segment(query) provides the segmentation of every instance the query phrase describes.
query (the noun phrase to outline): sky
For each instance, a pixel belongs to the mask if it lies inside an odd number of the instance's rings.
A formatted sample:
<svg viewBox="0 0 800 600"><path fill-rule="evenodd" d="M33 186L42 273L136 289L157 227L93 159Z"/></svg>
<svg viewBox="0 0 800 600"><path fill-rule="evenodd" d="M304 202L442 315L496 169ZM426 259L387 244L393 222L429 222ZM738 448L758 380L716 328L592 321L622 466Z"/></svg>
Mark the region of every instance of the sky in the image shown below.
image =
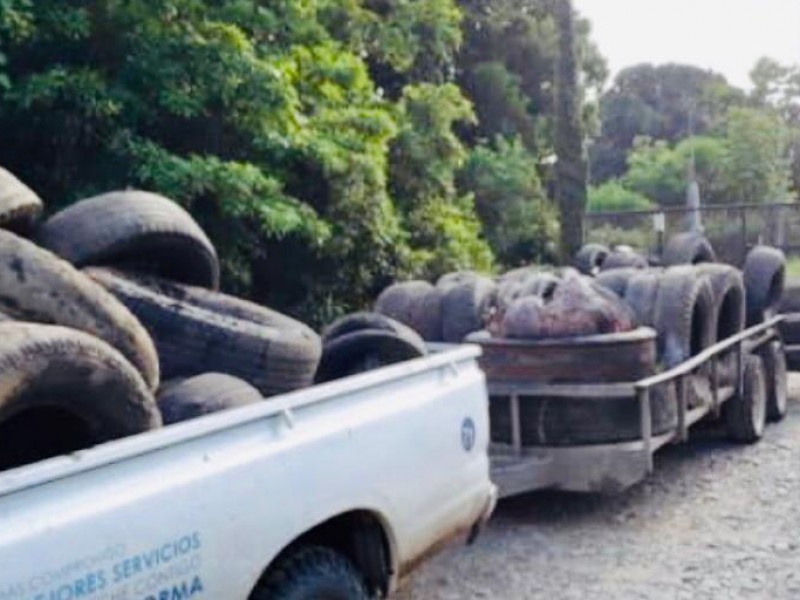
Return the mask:
<svg viewBox="0 0 800 600"><path fill-rule="evenodd" d="M609 63L613 75L625 67L644 62L659 64L669 62L687 63L720 72L733 84L746 89L750 88L749 72L761 56L769 56L783 63L800 64L800 0L574 0L576 8L592 21L594 38Z"/></svg>

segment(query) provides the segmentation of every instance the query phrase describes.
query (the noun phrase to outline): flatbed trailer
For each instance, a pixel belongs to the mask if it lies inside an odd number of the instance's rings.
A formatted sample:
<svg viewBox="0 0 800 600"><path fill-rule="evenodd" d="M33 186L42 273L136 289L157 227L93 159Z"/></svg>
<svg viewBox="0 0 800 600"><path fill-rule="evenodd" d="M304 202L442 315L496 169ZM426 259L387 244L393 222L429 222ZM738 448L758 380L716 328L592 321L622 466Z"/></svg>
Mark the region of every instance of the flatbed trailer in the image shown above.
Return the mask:
<svg viewBox="0 0 800 600"><path fill-rule="evenodd" d="M491 476L500 489L501 498L537 490L552 489L580 492L607 492L625 489L640 481L653 471L655 452L668 444L688 441L690 427L710 415L719 417L724 404L744 392L745 357L773 340L780 339L778 327L784 317L778 316L719 342L688 360L665 372L630 383L564 384L538 384L532 381L488 381L489 397L503 396L510 399L511 444L494 443L490 444ZM623 397L638 405L640 429L639 439L617 443L567 446L524 446L522 440L521 405L526 399L539 397L602 401L606 399ZM672 430L656 436L652 430L652 392L655 386L675 385L677 405L677 426ZM689 408L687 379L700 371L709 374L711 398L700 406ZM735 351L736 375L732 385L720 386L719 365L723 356L728 356Z"/></svg>

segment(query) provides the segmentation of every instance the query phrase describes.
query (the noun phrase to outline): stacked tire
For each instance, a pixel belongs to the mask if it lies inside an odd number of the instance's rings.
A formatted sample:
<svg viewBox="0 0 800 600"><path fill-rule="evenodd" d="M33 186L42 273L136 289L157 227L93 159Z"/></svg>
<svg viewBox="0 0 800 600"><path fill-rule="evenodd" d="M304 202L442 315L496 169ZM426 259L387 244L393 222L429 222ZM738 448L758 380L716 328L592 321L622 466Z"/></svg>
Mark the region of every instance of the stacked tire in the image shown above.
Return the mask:
<svg viewBox="0 0 800 600"><path fill-rule="evenodd" d="M308 327L274 311L218 292L220 269L215 247L186 211L168 198L147 192L119 191L83 200L58 213L37 228L36 222L44 207L40 198L13 175L0 168L0 376L5 384L0 391L0 468L12 467L205 414L260 401L268 396L312 385L321 353L321 339Z"/></svg>

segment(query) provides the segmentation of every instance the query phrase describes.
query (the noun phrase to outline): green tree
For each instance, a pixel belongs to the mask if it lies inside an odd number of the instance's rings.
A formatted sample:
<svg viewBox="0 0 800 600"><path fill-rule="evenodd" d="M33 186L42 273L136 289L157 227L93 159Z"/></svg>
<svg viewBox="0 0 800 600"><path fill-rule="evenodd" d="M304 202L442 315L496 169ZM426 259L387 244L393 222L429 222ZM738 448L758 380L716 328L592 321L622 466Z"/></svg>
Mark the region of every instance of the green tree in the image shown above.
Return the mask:
<svg viewBox="0 0 800 600"><path fill-rule="evenodd" d="M647 210L654 207L654 203L644 195L628 189L618 180L612 180L598 186L589 188L588 197L588 212L617 212L626 211Z"/></svg>
<svg viewBox="0 0 800 600"><path fill-rule="evenodd" d="M473 149L465 166L459 174L458 182L461 190L474 192L476 209L491 247L500 262L508 268L533 262L550 262L555 259L558 236L557 210L547 198L537 173L539 166L535 157L531 155L519 140L508 141L502 137L497 137L495 144L496 148L483 144Z"/></svg>
<svg viewBox="0 0 800 600"><path fill-rule="evenodd" d="M719 135L729 108L746 104L746 96L742 91L729 85L723 76L690 65L672 64L657 66L642 64L624 70L618 74L611 89L603 95L601 102L602 134L592 148L592 176L595 183L623 175L626 168L626 158L637 137L646 137L674 144L693 135Z"/></svg>
<svg viewBox="0 0 800 600"><path fill-rule="evenodd" d="M725 139L700 136L681 141L676 147L670 147L666 141L654 141L647 138L638 138L628 159L629 170L621 180L626 188L653 200L663 206L681 206L685 204L689 167L694 161L696 177L701 190L703 201L708 204L714 204L730 202L729 191L728 147Z"/></svg>
<svg viewBox="0 0 800 600"><path fill-rule="evenodd" d="M163 193L187 206L209 232L223 259L224 286L319 323L339 311L365 306L390 279L415 272L411 241L420 252L429 239L407 230L409 210L398 211L389 192L389 147L398 132L404 133L406 115L375 86L370 70L384 64L400 77L437 77L448 70L460 37L460 13L450 0L409 0L397 3L284 0L280 2L189 0L150 1L0 0L0 45L7 64L0 66L0 130L6 143L0 144L0 162L32 185L55 207L98 192L135 185ZM420 187L448 183L435 164ZM411 190L417 183L404 182L395 189ZM437 142L455 143L442 135ZM337 18L348 27L334 27Z"/></svg>
<svg viewBox="0 0 800 600"><path fill-rule="evenodd" d="M772 113L753 109L733 109L729 115L726 129L728 150L727 178L729 198L734 202L774 202L792 199L790 162L788 158L789 130L781 118Z"/></svg>
<svg viewBox="0 0 800 600"><path fill-rule="evenodd" d="M481 228L474 209L473 197L468 194L460 195L456 186L456 174L467 158L467 150L454 132L454 125L459 122L471 122L474 118L472 107L456 85L450 84L443 85L421 84L405 88L399 107L402 115L400 132L392 146L391 175L391 189L409 225L411 247L416 250L415 263L423 274L432 278L450 270L464 269L491 270L493 258L488 245L480 236Z"/></svg>

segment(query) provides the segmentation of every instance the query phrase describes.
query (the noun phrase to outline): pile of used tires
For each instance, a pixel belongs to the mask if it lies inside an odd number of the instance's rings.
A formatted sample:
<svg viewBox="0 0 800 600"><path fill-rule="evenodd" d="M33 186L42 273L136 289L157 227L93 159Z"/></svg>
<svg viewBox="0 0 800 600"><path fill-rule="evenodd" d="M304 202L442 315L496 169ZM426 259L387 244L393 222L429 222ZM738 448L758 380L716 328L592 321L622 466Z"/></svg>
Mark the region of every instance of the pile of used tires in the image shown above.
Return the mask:
<svg viewBox="0 0 800 600"><path fill-rule="evenodd" d="M532 267L517 269L494 279L470 271L445 275L434 284L424 281L401 282L386 289L376 301L376 310L409 326L428 341L458 343L466 341L482 345L481 365L491 382L534 381L540 383L628 383L676 366L722 340L774 314L782 296L786 259L776 249L760 246L752 249L742 270L715 262L715 252L705 237L681 233L670 240L658 267L651 267L647 259L628 247L609 248L589 243L576 255L575 270L550 271ZM603 400L528 397L520 404L523 444L530 445L599 444L637 439L640 429L638 407L626 397ZM758 355L747 358L744 370L757 372L747 380L764 381L768 416L776 421L786 413L785 358L780 341L760 348ZM653 432L660 435L677 427L677 401L674 386L664 385L653 390ZM493 441L508 443L511 436L509 399L493 397L490 407ZM709 372L690 377L688 393L690 408L711 401L711 384ZM736 372L736 357L731 353L719 360L717 384L732 385ZM749 435L733 410L726 417L744 440Z"/></svg>
<svg viewBox="0 0 800 600"><path fill-rule="evenodd" d="M0 468L10 467L148 430L225 408L252 403L270 396L313 384L323 348L319 336L306 325L269 309L219 292L220 269L216 251L203 231L181 207L160 195L137 191L114 192L80 201L39 224L43 201L12 174L0 168Z"/></svg>

